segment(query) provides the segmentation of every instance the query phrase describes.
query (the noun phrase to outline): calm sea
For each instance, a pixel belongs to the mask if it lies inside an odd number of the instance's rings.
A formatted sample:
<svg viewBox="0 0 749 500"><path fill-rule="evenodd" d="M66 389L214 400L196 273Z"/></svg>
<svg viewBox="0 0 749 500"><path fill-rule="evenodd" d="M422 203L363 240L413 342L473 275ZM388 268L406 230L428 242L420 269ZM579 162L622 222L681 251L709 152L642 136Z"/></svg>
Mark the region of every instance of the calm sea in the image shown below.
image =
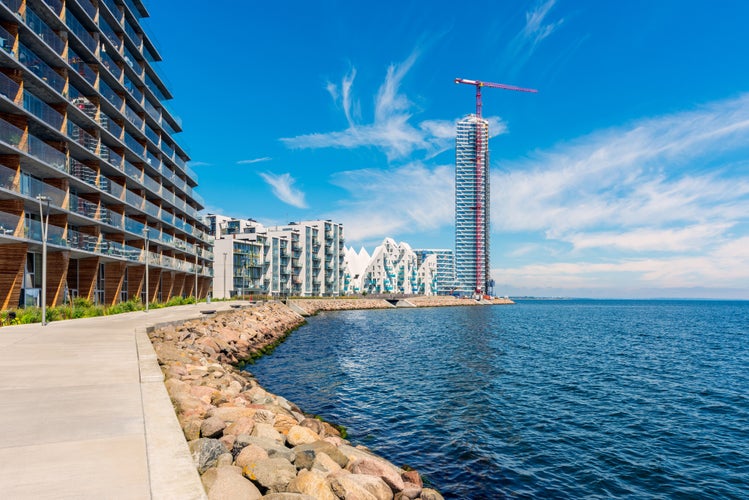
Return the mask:
<svg viewBox="0 0 749 500"><path fill-rule="evenodd" d="M284 396L310 411L347 427L351 441L366 445L396 464L413 466L448 498L749 498L749 302L697 301L521 301L514 306L382 310L327 313L312 318L272 354L248 368L268 390Z"/></svg>

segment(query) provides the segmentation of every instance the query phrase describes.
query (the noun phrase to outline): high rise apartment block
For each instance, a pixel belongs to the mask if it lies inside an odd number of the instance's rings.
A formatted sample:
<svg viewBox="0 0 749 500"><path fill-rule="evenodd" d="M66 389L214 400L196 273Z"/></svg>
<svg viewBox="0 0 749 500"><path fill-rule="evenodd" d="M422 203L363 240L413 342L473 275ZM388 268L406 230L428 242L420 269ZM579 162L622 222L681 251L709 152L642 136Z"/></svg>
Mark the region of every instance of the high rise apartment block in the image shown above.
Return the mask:
<svg viewBox="0 0 749 500"><path fill-rule="evenodd" d="M491 290L489 230L490 196L488 138L488 122L473 115L469 115L457 122L456 152L455 201L455 271L459 293L469 295L479 293L486 293Z"/></svg>
<svg viewBox="0 0 749 500"><path fill-rule="evenodd" d="M328 220L304 221L281 226L267 227L250 219L239 219L211 214L206 219L215 236L215 261L213 294L219 298L241 295L256 294L305 296L336 296L345 292L344 263L344 231L342 225Z"/></svg>
<svg viewBox="0 0 749 500"><path fill-rule="evenodd" d="M414 249L417 257L417 264L420 268L423 263L433 256L435 260L434 282L431 286L434 294L443 295L449 295L453 293L457 287L455 275L454 258L453 251L448 249Z"/></svg>
<svg viewBox="0 0 749 500"><path fill-rule="evenodd" d="M38 304L42 291L43 227L47 227L46 299L49 305L59 304L67 297L80 296L105 305L133 298L155 300L197 294L205 297L211 280L211 240L197 214L204 204L195 191L197 177L186 164L189 158L175 140L181 126L163 103L172 97L153 66L161 57L141 27L140 19L149 15L140 0L2 0L0 7L0 300L2 308Z"/></svg>

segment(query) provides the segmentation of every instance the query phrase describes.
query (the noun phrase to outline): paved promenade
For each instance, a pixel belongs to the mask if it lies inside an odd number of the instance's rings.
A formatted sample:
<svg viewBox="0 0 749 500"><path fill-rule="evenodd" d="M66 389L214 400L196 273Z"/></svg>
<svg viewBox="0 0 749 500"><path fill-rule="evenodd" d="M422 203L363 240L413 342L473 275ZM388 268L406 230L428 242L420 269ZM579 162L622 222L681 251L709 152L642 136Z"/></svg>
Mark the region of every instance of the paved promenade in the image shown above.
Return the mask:
<svg viewBox="0 0 749 500"><path fill-rule="evenodd" d="M206 498L163 382L163 378L146 332L149 326L199 317L204 309L226 310L232 302L214 302L103 317L53 322L44 327L38 324L0 327L0 499L54 499L69 498L116 499L201 499Z"/></svg>

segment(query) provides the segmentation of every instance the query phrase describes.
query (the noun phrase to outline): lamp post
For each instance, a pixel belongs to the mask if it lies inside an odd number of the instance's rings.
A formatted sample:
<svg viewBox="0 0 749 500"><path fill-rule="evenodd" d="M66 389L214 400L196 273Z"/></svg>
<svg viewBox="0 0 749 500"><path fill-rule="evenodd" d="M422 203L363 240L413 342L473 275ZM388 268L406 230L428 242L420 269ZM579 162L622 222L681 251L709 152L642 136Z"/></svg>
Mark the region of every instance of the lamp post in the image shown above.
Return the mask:
<svg viewBox="0 0 749 500"><path fill-rule="evenodd" d="M227 263L226 265L227 257L227 252L223 252L224 262L223 271L224 269L223 290L223 295L225 300L227 297L227 287L226 283L227 279Z"/></svg>
<svg viewBox="0 0 749 500"><path fill-rule="evenodd" d="M40 221L42 241L42 287L41 296L42 316L41 320L42 326L46 326L46 312L47 266L47 235L49 219L49 197L42 195L36 197L39 202L40 214ZM46 206L47 210L45 219L43 207L43 202L46 202Z"/></svg>
<svg viewBox="0 0 749 500"><path fill-rule="evenodd" d="M144 230L145 244L145 312L149 312L149 247L149 230L147 225Z"/></svg>

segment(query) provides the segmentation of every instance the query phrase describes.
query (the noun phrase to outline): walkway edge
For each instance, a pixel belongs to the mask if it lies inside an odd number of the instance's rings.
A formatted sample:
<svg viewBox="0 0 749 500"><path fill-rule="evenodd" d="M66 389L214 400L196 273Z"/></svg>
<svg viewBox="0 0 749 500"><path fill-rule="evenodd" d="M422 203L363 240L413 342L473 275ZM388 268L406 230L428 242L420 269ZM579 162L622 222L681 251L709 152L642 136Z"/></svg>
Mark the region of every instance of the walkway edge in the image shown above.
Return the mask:
<svg viewBox="0 0 749 500"><path fill-rule="evenodd" d="M159 366L157 357L147 333L149 328L135 328L135 336L138 353L143 411L151 495L153 499L198 500L208 500L205 492L171 401L163 381L163 374Z"/></svg>

